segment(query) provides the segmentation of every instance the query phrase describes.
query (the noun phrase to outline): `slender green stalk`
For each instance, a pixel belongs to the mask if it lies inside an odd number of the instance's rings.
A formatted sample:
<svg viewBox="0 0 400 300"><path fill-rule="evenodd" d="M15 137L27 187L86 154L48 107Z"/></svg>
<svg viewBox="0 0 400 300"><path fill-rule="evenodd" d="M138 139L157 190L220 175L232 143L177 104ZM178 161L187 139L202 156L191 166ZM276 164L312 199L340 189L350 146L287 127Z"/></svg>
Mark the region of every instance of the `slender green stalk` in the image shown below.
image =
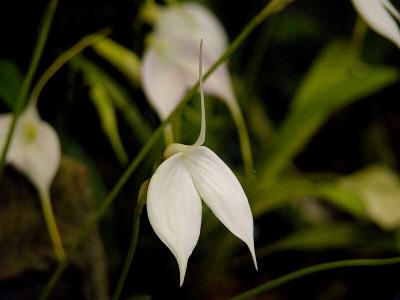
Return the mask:
<svg viewBox="0 0 400 300"><path fill-rule="evenodd" d="M164 129L164 138L166 146L167 146L173 143L174 141L174 136L173 127L171 123L167 125L166 125Z"/></svg>
<svg viewBox="0 0 400 300"><path fill-rule="evenodd" d="M254 178L253 170L254 172L254 167L251 146L250 141L246 124L241 111L237 103L233 101L234 105L228 105L235 123L238 132L241 151L244 165L246 178Z"/></svg>
<svg viewBox="0 0 400 300"><path fill-rule="evenodd" d="M252 299L256 296L271 289L282 285L299 278L312 274L324 271L342 268L351 267L376 266L380 266L396 264L400 264L400 257L394 257L396 258L378 259L361 259L345 260L325 263L301 269L265 283L260 285L257 287L232 298L232 300L239 300Z"/></svg>
<svg viewBox="0 0 400 300"><path fill-rule="evenodd" d="M350 43L350 47L349 52L350 59L355 59L356 61L360 60L362 50L362 46L364 41L367 30L367 26L363 20L359 17L357 17L356 22L354 26L352 38Z"/></svg>
<svg viewBox="0 0 400 300"><path fill-rule="evenodd" d="M125 281L131 266L136 249L139 234L140 224L140 220L143 208L146 202L147 191L148 185L148 180L142 186L140 190L137 204L135 208L133 220L132 232L130 244L127 256L115 290L113 295L112 300L119 300Z"/></svg>
<svg viewBox="0 0 400 300"><path fill-rule="evenodd" d="M63 66L69 61L84 50L86 48L96 43L111 33L111 29L106 29L97 33L91 34L83 38L57 58L43 74L33 88L32 91L29 102L29 105L36 105L40 94L42 90L50 78Z"/></svg>
<svg viewBox="0 0 400 300"><path fill-rule="evenodd" d="M42 22L39 33L38 39L34 49L33 54L28 71L23 81L16 100L16 105L12 120L11 126L9 127L7 135L5 144L1 154L0 161L0 181L3 174L7 153L11 144L12 138L14 133L18 118L24 107L25 107L27 96L29 92L34 75L36 71L45 46L52 22L56 9L59 0L51 0L45 11L42 18Z"/></svg>
<svg viewBox="0 0 400 300"><path fill-rule="evenodd" d="M134 159L109 193L98 210L94 214L90 220L86 223L79 233L71 247L71 252L80 245L90 231L107 211L108 207L112 204L114 200L138 166L143 161L147 154L162 135L165 126L170 123L175 116L180 113L188 101L194 96L200 86L198 81L187 93L180 103L164 122L155 130L153 134ZM225 62L242 43L251 32L263 21L271 15L278 12L294 0L272 0L257 16L253 18L239 35L230 45L224 53L210 68L203 77L203 81L210 76L221 64ZM47 299L50 293L54 287L67 265L67 260L60 264L52 275L42 293L40 300Z"/></svg>
<svg viewBox="0 0 400 300"><path fill-rule="evenodd" d="M53 211L50 197L48 191L39 191L39 196L41 203L43 213L46 224L53 246L57 259L61 262L65 260L66 258L65 252L62 243L55 219Z"/></svg>

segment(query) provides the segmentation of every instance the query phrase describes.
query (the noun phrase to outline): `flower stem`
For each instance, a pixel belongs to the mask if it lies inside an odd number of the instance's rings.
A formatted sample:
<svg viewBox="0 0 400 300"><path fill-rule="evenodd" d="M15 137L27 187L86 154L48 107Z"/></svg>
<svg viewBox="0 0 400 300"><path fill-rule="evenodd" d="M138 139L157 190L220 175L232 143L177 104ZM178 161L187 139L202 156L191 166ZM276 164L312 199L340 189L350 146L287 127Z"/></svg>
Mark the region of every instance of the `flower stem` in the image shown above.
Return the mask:
<svg viewBox="0 0 400 300"><path fill-rule="evenodd" d="M77 43L67 50L53 62L50 66L43 74L39 79L33 88L32 91L29 102L29 105L36 105L40 94L42 90L50 78L63 66L86 48L91 46L105 37L112 32L110 29L105 29L97 33L91 34L84 37L80 40Z"/></svg>
<svg viewBox="0 0 400 300"><path fill-rule="evenodd" d="M54 249L57 259L61 262L66 259L65 251L64 250L55 219L49 194L47 191L39 191L39 196L41 203L43 214Z"/></svg>
<svg viewBox="0 0 400 300"><path fill-rule="evenodd" d="M134 255L136 250L139 233L140 225L140 220L143 208L146 202L146 198L148 185L148 180L142 186L140 190L137 204L135 208L133 219L132 232L128 253L126 257L124 265L122 270L115 290L113 295L112 300L118 300L120 297L127 276L131 266Z"/></svg>
<svg viewBox="0 0 400 300"><path fill-rule="evenodd" d="M51 0L47 7L43 15L42 22L39 33L38 39L34 49L33 54L28 71L23 81L16 100L16 105L12 120L11 125L8 130L4 147L1 154L0 161L0 181L3 174L6 160L7 153L11 144L12 138L14 133L18 118L20 114L25 106L28 93L30 89L33 78L36 71L45 46L55 12L59 0Z"/></svg>
<svg viewBox="0 0 400 300"><path fill-rule="evenodd" d="M165 145L167 146L173 143L174 142L174 138L173 127L171 123L168 123L164 128L164 135Z"/></svg>
<svg viewBox="0 0 400 300"><path fill-rule="evenodd" d="M232 300L239 300L252 299L256 296L273 288L277 287L294 280L305 276L323 271L336 269L350 267L377 266L381 266L395 264L400 264L400 257L393 257L395 258L377 259L360 259L346 260L324 263L317 265L298 270L273 280L269 281L254 288L248 291L238 295L232 298Z"/></svg>
<svg viewBox="0 0 400 300"><path fill-rule="evenodd" d="M228 105L229 108L234 121L237 128L239 139L242 156L245 170L245 176L250 179L255 176L253 176L254 167L252 154L250 141L246 124L241 111L236 101L231 103L233 104Z"/></svg>
<svg viewBox="0 0 400 300"><path fill-rule="evenodd" d="M71 246L71 251L77 248L95 225L102 217L122 189L133 173L151 150L162 134L166 125L171 122L176 115L180 113L186 104L195 94L198 91L199 83L198 81L188 92L172 113L160 125L142 148L112 189L106 197L99 208L92 217L79 232L77 237ZM221 56L210 68L203 77L203 81L207 78L223 63L231 56L253 30L263 21L270 16L279 11L292 2L292 0L271 0L261 12L261 13L252 19ZM67 259L59 264L57 268L50 278L43 291L40 297L41 300L47 299L68 264Z"/></svg>
<svg viewBox="0 0 400 300"><path fill-rule="evenodd" d="M361 58L362 47L365 37L367 31L367 27L364 21L359 17L357 17L356 22L354 26L352 38L350 43L349 52L350 59L356 59L357 61Z"/></svg>

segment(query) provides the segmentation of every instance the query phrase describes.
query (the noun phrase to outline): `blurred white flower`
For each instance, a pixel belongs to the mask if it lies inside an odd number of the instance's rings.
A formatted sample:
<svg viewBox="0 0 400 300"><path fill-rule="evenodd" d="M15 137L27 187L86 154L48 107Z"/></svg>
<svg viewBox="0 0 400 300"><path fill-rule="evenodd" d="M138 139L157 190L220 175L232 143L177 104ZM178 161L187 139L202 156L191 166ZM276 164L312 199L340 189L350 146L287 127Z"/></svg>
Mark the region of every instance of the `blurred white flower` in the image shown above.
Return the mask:
<svg viewBox="0 0 400 300"><path fill-rule="evenodd" d="M44 192L50 190L50 185L54 177L59 166L60 158L60 144L56 133L50 125L41 120L35 107L30 105L20 116L17 122L15 132L5 161L11 164L29 178L39 192ZM12 114L5 114L0 117L0 149L3 149L8 130L12 120Z"/></svg>
<svg viewBox="0 0 400 300"><path fill-rule="evenodd" d="M201 111L202 117L200 134L195 144L191 145L175 144L168 146L165 152L166 159L158 168L150 180L147 198L147 209L149 220L155 232L166 246L171 250L178 262L180 273L180 286L183 282L188 260L198 240L200 232L202 208L201 199L205 202L221 222L234 234L246 243L249 248L257 269L254 246L253 229L253 218L247 198L238 180L226 164L210 149L202 145L205 139L206 125L200 66L200 79Z"/></svg>
<svg viewBox="0 0 400 300"><path fill-rule="evenodd" d="M202 38L206 40L207 44L204 50L204 66L206 70L215 62L228 46L228 39L223 27L215 16L207 9L196 3L187 2L182 4L177 4L161 10L156 22L152 43L145 53L142 65L142 84L146 95L161 119L166 119L182 99L186 91L197 82L197 57L198 41ZM235 97L226 64L222 64L206 81L204 87L205 92L222 99L230 106L237 106Z"/></svg>
<svg viewBox="0 0 400 300"><path fill-rule="evenodd" d="M353 5L357 11L367 24L375 31L379 34L385 37L394 43L400 48L400 31L398 26L394 18L400 21L400 15L399 13L389 0L352 0Z"/></svg>
<svg viewBox="0 0 400 300"><path fill-rule="evenodd" d="M65 254L54 217L49 193L51 183L55 176L59 166L61 153L59 139L54 129L47 123L41 120L39 116L35 105L28 105L27 109L21 114L17 122L13 137L6 158L6 162L11 164L30 180L37 190L40 198L45 219L57 258L61 261L65 259ZM3 151L5 144L9 128L12 122L12 114L5 114L0 117L0 151Z"/></svg>

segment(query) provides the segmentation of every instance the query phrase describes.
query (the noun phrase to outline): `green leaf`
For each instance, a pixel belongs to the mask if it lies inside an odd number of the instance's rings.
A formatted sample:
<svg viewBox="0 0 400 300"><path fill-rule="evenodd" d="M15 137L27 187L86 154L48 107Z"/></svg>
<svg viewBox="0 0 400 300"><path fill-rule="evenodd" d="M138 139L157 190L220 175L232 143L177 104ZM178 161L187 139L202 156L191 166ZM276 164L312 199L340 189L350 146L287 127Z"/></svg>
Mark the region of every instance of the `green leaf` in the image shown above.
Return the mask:
<svg viewBox="0 0 400 300"><path fill-rule="evenodd" d="M313 226L309 228L301 229L269 245L263 247L257 250L257 255L260 257L267 255L274 252L292 250L299 250L303 251L314 250L320 250L344 248L348 248L360 242L358 235L358 230L353 225L344 223L336 223L334 224L330 224L317 226Z"/></svg>
<svg viewBox="0 0 400 300"><path fill-rule="evenodd" d="M390 169L384 166L377 166L379 165L369 167L354 174L343 178L338 183L339 186L352 192L358 194L364 203L366 208L366 213L369 218L384 229L388 230L392 230L400 227L400 177Z"/></svg>
<svg viewBox="0 0 400 300"><path fill-rule="evenodd" d="M264 168L261 173L264 181L273 182L278 174L282 171L303 148L322 125L332 114L357 100L361 99L378 91L398 80L399 74L395 68L383 66L371 66L350 60L347 44L340 42L336 42L327 46L313 65L300 86L294 98L290 112L279 129L275 143Z"/></svg>
<svg viewBox="0 0 400 300"><path fill-rule="evenodd" d="M14 111L15 102L17 97L18 92L22 82L22 75L18 69L15 63L9 60L1 59L0 62L0 100L12 111Z"/></svg>
<svg viewBox="0 0 400 300"><path fill-rule="evenodd" d="M119 135L117 122L116 115L113 104L106 90L103 86L96 83L92 81L89 94L98 112L103 129L108 138L113 149L121 164L126 164L128 161L128 157L125 151Z"/></svg>
<svg viewBox="0 0 400 300"><path fill-rule="evenodd" d="M300 176L286 176L270 187L250 187L247 192L251 202L251 206L254 217L260 216L271 211L279 208L295 200L313 195L316 191L315 184L304 177Z"/></svg>
<svg viewBox="0 0 400 300"><path fill-rule="evenodd" d="M112 64L134 84L139 86L140 82L141 66L140 60L136 54L132 51L126 48L112 40L108 38L106 38L101 41L93 45L94 50L100 55L107 60Z"/></svg>
<svg viewBox="0 0 400 300"><path fill-rule="evenodd" d="M266 256L272 253L283 251L321 251L335 249L358 249L365 252L398 251L396 244L396 236L392 234L385 234L380 231L369 228L360 227L350 223L331 223L327 224L315 225L309 227L300 229L277 241L256 250L258 257ZM375 243L370 243L372 239Z"/></svg>
<svg viewBox="0 0 400 300"><path fill-rule="evenodd" d="M365 204L360 195L354 191L344 187L339 182L338 176L327 180L315 180L305 175L290 175L282 178L272 186L257 186L249 189L248 193L249 197L252 201L252 212L255 217L263 215L273 210L278 209L294 201L313 197L331 203L336 207L358 218L365 218L366 214Z"/></svg>
<svg viewBox="0 0 400 300"><path fill-rule="evenodd" d="M346 212L355 216L359 218L364 218L366 215L366 209L365 204L362 198L359 194L354 191L345 188L339 184L335 183L328 183L320 185L316 190L315 195L332 204Z"/></svg>
<svg viewBox="0 0 400 300"><path fill-rule="evenodd" d="M136 138L142 143L145 143L150 137L152 133L152 129L143 118L139 110L131 100L130 102L130 97L124 89L112 78L103 70L90 60L81 57L74 62L75 66L80 69L83 73L92 78L105 88L115 107L121 114L134 133Z"/></svg>

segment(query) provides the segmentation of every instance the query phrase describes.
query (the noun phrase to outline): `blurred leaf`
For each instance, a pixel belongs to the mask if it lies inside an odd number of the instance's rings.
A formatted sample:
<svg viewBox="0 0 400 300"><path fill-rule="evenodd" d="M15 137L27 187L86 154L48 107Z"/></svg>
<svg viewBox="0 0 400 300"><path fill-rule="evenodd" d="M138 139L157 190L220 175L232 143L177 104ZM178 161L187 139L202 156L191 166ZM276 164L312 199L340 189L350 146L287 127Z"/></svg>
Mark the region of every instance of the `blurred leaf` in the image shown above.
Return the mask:
<svg viewBox="0 0 400 300"><path fill-rule="evenodd" d="M384 166L372 166L340 180L338 184L342 187L358 194L365 204L367 215L378 225L385 229L392 229L399 228L400 224L400 180L397 174L390 169Z"/></svg>
<svg viewBox="0 0 400 300"><path fill-rule="evenodd" d="M328 183L320 186L317 188L315 195L320 197L325 200L333 204L339 208L357 217L365 217L366 213L365 204L361 196L357 193L351 190L342 187L342 186L335 183Z"/></svg>
<svg viewBox="0 0 400 300"><path fill-rule="evenodd" d="M329 224L321 225L301 229L277 241L256 250L258 257L266 256L272 253L283 251L320 251L334 249L351 249L357 248L365 251L376 252L388 250L391 251L396 251L396 237L392 235L382 234L382 232L372 230L368 228L363 228L350 223L333 223ZM375 243L370 243L372 239Z"/></svg>
<svg viewBox="0 0 400 300"><path fill-rule="evenodd" d="M128 157L124 149L119 135L117 122L116 115L112 101L109 96L105 87L98 82L93 78L88 81L90 85L90 91L89 95L97 109L103 129L108 138L113 149L121 164L126 164L128 161Z"/></svg>
<svg viewBox="0 0 400 300"><path fill-rule="evenodd" d="M315 191L315 185L304 177L298 176L286 176L273 185L267 188L257 187L255 189L249 188L248 195L251 202L251 206L254 217L260 216L275 209L279 208L291 201L308 196L311 196Z"/></svg>
<svg viewBox="0 0 400 300"><path fill-rule="evenodd" d="M313 180L304 175L291 175L282 178L272 186L266 187L260 187L250 188L248 193L251 200L252 211L255 217L263 215L275 209L277 209L294 201L312 197L328 202L340 209L356 217L361 218L365 217L365 204L359 194L342 186L337 183L337 176L328 180L319 181Z"/></svg>
<svg viewBox="0 0 400 300"><path fill-rule="evenodd" d="M290 163L294 156L300 152L313 135L330 116L334 112L339 110L357 100L374 93L396 81L400 75L395 68L380 66L370 66L350 61L348 47L345 43L336 42L327 46L311 68L304 80L301 84L294 99L290 113L284 121L278 132L275 145L262 172L263 181L268 183L274 181L276 175Z"/></svg>
<svg viewBox="0 0 400 300"><path fill-rule="evenodd" d="M1 59L0 62L0 100L12 111L14 110L15 102L22 80L22 75L18 69L15 63L9 60Z"/></svg>
<svg viewBox="0 0 400 300"><path fill-rule="evenodd" d="M151 137L152 130L142 116L138 109L132 101L129 101L130 97L122 87L112 78L105 72L90 60L80 57L75 64L83 72L94 78L100 84L107 89L107 91L116 108L122 115L134 133L136 138L142 143L146 142Z"/></svg>
<svg viewBox="0 0 400 300"><path fill-rule="evenodd" d="M336 223L334 224L322 225L299 230L271 244L257 250L257 256L264 256L273 252L289 250L321 250L337 248L348 248L359 242L358 235L357 237L358 230L354 225L343 223Z"/></svg>
<svg viewBox="0 0 400 300"><path fill-rule="evenodd" d="M100 55L107 60L112 64L132 82L133 84L138 85L140 84L141 65L140 60L136 54L132 51L128 49L108 38L107 38L93 45L94 50Z"/></svg>

